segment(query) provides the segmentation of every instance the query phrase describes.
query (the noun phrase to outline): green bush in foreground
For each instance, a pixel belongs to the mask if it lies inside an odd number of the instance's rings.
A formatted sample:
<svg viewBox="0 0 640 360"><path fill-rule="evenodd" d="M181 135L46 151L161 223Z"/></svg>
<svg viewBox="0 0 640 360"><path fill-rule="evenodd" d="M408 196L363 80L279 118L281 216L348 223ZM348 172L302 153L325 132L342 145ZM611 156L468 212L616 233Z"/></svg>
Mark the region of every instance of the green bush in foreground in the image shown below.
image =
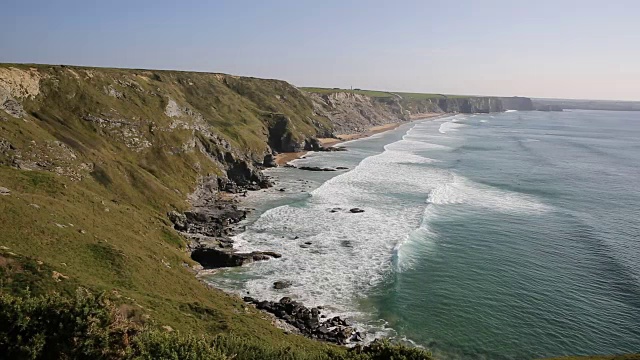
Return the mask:
<svg viewBox="0 0 640 360"><path fill-rule="evenodd" d="M23 297L0 293L0 354L9 359L134 359L219 360L232 359L236 360L317 359L372 360L392 359L399 360L413 360L430 359L430 354L423 350L390 343L386 341L376 341L369 346L348 350L343 348L327 346L325 350L309 350L284 344L273 344L226 334L209 338L204 336L186 335L176 331L169 332L149 327L142 327L124 318L104 295L96 296L85 290L78 290L75 297L65 297L56 294L36 297L28 294Z"/></svg>

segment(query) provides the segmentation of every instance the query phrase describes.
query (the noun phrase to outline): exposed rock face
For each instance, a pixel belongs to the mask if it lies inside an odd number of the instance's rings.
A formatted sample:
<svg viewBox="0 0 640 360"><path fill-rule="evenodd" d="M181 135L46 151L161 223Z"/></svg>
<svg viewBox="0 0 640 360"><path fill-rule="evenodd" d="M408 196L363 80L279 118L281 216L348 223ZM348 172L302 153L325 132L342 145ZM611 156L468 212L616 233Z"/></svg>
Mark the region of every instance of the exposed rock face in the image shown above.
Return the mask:
<svg viewBox="0 0 640 360"><path fill-rule="evenodd" d="M239 209L235 204L222 202L221 204L194 208L183 213L172 211L168 213L168 217L173 223L176 230L189 234L193 234L211 237L223 237L231 234L229 226L237 223L246 218L247 211Z"/></svg>
<svg viewBox="0 0 640 360"><path fill-rule="evenodd" d="M513 110L526 111L530 111L534 110L533 102L530 98L522 97L502 97L500 99L503 105L504 110Z"/></svg>
<svg viewBox="0 0 640 360"><path fill-rule="evenodd" d="M277 167L278 165L276 161L275 156L272 154L266 154L263 160L263 166L266 167Z"/></svg>
<svg viewBox="0 0 640 360"><path fill-rule="evenodd" d="M277 302L269 301L260 301L250 297L244 297L244 301L255 305L257 309L268 312L285 321L299 330L304 335L316 339L343 345L354 342L358 342L362 341L362 335L357 331L346 321L339 317L335 317L322 321L321 308L309 308L300 303L295 301L288 297L284 297Z"/></svg>
<svg viewBox="0 0 640 360"><path fill-rule="evenodd" d="M304 150L309 151L324 151L324 147L321 145L320 141L316 138L309 138L305 140L304 145Z"/></svg>
<svg viewBox="0 0 640 360"><path fill-rule="evenodd" d="M467 98L448 97L438 100L438 105L442 110L443 112L452 113L482 113L499 112L504 111L501 101L497 98L487 97L471 97Z"/></svg>
<svg viewBox="0 0 640 360"><path fill-rule="evenodd" d="M10 191L9 189L4 187L0 187L0 196L6 196L10 195Z"/></svg>
<svg viewBox="0 0 640 360"><path fill-rule="evenodd" d="M295 129L290 119L282 114L271 114L269 122L270 124L268 130L269 131L268 138L268 145L274 150L278 152L297 152L302 150L302 144L296 137L294 134Z"/></svg>
<svg viewBox="0 0 640 360"><path fill-rule="evenodd" d="M239 253L229 250L210 248L195 248L191 254L191 258L201 264L205 269L209 269L227 267L235 267L244 265L256 261L267 260L273 258L281 258L280 254L273 252L262 252L258 251L249 253Z"/></svg>
<svg viewBox="0 0 640 360"><path fill-rule="evenodd" d="M398 99L394 97L387 99L374 99L368 96L353 93L341 92L325 94L308 93L307 95L313 100L316 113L321 114L329 118L333 124L335 133L340 134L355 133L364 131L374 126L386 124L408 119Z"/></svg>

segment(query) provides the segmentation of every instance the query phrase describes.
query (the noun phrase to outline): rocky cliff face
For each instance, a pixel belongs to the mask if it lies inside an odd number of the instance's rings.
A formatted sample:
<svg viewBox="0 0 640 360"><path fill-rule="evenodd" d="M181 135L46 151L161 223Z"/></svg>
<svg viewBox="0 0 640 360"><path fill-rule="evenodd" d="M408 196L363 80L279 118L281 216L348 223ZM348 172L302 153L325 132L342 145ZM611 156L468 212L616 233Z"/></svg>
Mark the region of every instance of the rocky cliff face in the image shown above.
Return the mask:
<svg viewBox="0 0 640 360"><path fill-rule="evenodd" d="M438 100L438 104L443 112L454 113L481 113L500 112L504 110L500 99L491 97L446 97L446 98Z"/></svg>
<svg viewBox="0 0 640 360"><path fill-rule="evenodd" d="M307 93L314 103L315 113L330 119L335 132L340 134L360 132L374 126L417 118L422 114L433 113L479 113L500 112L505 110L500 99L493 97L474 97L442 96L420 98L406 97L391 93L387 96L370 96L353 92L335 91L337 92L319 93L309 92Z"/></svg>
<svg viewBox="0 0 640 360"><path fill-rule="evenodd" d="M315 113L330 119L335 133L340 134L345 134L361 132L366 130L371 127L409 119L403 110L402 106L397 98L381 98L381 99L355 93L341 92L327 94L307 93L314 103L314 109Z"/></svg>
<svg viewBox="0 0 640 360"><path fill-rule="evenodd" d="M97 165L111 178L127 172L122 169L129 164L139 170L141 161L147 164L147 173L153 167L160 182L180 176L193 187L196 179L213 173L241 184L260 184L263 176L257 170L266 155L274 152L300 150L308 137L331 135L332 129L331 119L315 112L313 101L296 88L283 81L236 77L228 75L165 71L102 69L60 66L0 65L0 115L2 153L0 160L3 164L26 170L45 170L68 176L78 181L91 176Z"/></svg>
<svg viewBox="0 0 640 360"><path fill-rule="evenodd" d="M502 103L505 110L509 110L530 111L535 110L532 100L530 98L520 97L502 97L500 99Z"/></svg>

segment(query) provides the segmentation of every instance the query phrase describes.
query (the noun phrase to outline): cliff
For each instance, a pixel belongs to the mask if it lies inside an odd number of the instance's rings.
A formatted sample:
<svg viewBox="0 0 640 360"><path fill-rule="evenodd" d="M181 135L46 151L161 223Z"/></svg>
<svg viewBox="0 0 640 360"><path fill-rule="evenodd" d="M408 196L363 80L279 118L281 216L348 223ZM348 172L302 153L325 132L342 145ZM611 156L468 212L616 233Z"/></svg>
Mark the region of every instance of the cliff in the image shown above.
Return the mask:
<svg viewBox="0 0 640 360"><path fill-rule="evenodd" d="M308 96L312 99L316 113L326 117L330 120L336 133L343 134L362 132L374 126L388 123L397 122L400 120L408 120L408 114L404 112L400 101L395 97L374 97L356 93L346 92L322 93L307 92Z"/></svg>
<svg viewBox="0 0 640 360"><path fill-rule="evenodd" d="M231 333L243 339L254 339L257 344L275 353L284 348L301 349L318 356L337 348L283 332L272 325L272 320L239 299L203 285L193 274L198 267L187 251L187 240L176 232L167 214L173 211L182 212L207 200L215 207L218 188L233 189L237 186L254 189L270 185L259 170L265 155L274 151L295 150L309 137L331 134L332 125L329 119L314 112L313 102L294 86L282 81L190 72L108 69L61 66L0 64L0 284L0 293L29 290L31 294L58 292L72 294L78 285L116 297L133 321L195 334Z"/></svg>
<svg viewBox="0 0 640 360"><path fill-rule="evenodd" d="M530 98L520 97L501 97L500 99L502 103L505 110L531 111L535 109L532 101Z"/></svg>
<svg viewBox="0 0 640 360"><path fill-rule="evenodd" d="M494 97L470 96L451 96L435 94L396 93L376 91L311 88L302 88L314 102L314 107L316 114L329 118L336 133L345 133L360 132L377 125L419 118L423 114L442 113L479 113L500 112L506 110L501 99Z"/></svg>

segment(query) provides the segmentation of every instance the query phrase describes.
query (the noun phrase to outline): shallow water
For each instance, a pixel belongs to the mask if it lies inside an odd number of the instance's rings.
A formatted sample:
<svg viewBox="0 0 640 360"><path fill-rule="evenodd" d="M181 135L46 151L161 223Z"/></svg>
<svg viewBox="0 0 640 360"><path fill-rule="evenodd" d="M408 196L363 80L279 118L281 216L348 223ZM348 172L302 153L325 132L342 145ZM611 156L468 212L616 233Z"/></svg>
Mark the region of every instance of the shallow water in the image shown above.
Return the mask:
<svg viewBox="0 0 640 360"><path fill-rule="evenodd" d="M310 305L325 305L331 313L349 316L374 336L383 334L405 339L430 348L437 356L447 358L527 358L573 354L640 352L640 191L637 186L640 170L640 117L637 113L579 111L558 113L520 112L480 115L463 115L409 124L371 138L346 143L349 152L312 154L296 163L315 166L347 166L349 171L318 173L283 168L270 171L280 182L275 188L249 197L247 203L258 208L246 231L235 238L241 250L266 249L283 253L282 258L222 272L210 280L223 288L274 301L285 295L295 297ZM285 290L272 290L273 281L290 279L294 286ZM364 208L364 213L350 214L348 208Z"/></svg>

